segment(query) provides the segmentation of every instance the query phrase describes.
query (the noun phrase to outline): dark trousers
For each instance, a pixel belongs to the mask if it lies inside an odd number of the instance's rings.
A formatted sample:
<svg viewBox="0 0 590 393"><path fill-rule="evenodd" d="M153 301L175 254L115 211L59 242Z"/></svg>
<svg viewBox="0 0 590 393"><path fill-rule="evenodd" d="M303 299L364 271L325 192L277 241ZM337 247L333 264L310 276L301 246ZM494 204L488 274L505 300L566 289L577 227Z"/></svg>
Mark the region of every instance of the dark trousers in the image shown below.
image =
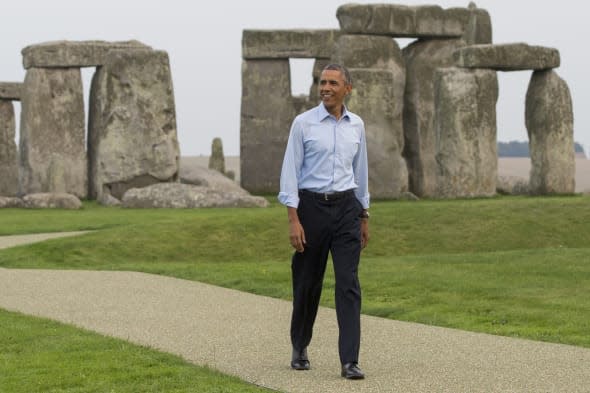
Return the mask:
<svg viewBox="0 0 590 393"><path fill-rule="evenodd" d="M313 326L318 310L324 275L329 251L332 256L335 275L335 301L339 332L339 352L341 363L358 362L360 339L360 326L361 292L358 277L358 267L361 249L360 220L359 215L363 208L351 191L339 198L327 201L317 194L301 191L298 209L298 216L304 229L306 242L305 249L302 253L295 252L292 259L293 303L293 311L291 325L291 340L294 348L301 349L306 348L311 341Z"/></svg>

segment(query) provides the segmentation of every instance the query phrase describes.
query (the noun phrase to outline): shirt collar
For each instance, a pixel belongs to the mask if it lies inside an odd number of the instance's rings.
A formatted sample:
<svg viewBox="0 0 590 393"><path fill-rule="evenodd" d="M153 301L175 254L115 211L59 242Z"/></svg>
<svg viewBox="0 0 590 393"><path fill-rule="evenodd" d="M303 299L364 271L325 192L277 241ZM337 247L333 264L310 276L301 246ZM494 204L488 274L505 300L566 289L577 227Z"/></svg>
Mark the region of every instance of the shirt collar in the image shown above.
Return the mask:
<svg viewBox="0 0 590 393"><path fill-rule="evenodd" d="M318 106L318 117L320 122L324 120L327 117L333 117L327 110L322 102ZM349 119L349 113L345 105L343 105L343 112L341 118L341 119L345 118Z"/></svg>

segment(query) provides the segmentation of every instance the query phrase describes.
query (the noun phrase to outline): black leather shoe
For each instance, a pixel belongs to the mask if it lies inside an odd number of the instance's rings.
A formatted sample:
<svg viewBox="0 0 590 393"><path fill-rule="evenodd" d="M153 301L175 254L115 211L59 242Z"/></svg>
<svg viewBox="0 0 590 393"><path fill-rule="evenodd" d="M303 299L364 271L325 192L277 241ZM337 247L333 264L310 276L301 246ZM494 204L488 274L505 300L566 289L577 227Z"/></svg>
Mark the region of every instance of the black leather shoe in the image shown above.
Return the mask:
<svg viewBox="0 0 590 393"><path fill-rule="evenodd" d="M299 350L293 348L291 364L291 368L295 370L310 370L310 364L307 353L307 349Z"/></svg>
<svg viewBox="0 0 590 393"><path fill-rule="evenodd" d="M362 372L357 363L347 363L342 366L341 376L347 379L355 380L358 379L364 379L365 377L364 373Z"/></svg>

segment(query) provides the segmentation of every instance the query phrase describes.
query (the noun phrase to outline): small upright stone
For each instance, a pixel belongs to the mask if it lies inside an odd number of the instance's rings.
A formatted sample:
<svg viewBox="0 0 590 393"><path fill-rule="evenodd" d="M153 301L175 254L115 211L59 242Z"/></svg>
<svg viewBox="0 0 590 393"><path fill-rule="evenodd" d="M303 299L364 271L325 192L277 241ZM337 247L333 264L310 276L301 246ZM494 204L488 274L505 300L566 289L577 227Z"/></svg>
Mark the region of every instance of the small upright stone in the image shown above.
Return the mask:
<svg viewBox="0 0 590 393"><path fill-rule="evenodd" d="M210 154L208 168L215 170L225 175L225 160L223 152L222 140L219 138L214 138L212 144L211 156Z"/></svg>
<svg viewBox="0 0 590 393"><path fill-rule="evenodd" d="M526 111L525 115L531 155L530 192L537 195L552 194L567 194L575 192L575 156L573 134L573 110L570 92L566 82L552 70L533 72L526 95Z"/></svg>
<svg viewBox="0 0 590 393"><path fill-rule="evenodd" d="M15 119L13 102L0 99L0 196L16 196L18 192L18 174L17 151L15 140Z"/></svg>

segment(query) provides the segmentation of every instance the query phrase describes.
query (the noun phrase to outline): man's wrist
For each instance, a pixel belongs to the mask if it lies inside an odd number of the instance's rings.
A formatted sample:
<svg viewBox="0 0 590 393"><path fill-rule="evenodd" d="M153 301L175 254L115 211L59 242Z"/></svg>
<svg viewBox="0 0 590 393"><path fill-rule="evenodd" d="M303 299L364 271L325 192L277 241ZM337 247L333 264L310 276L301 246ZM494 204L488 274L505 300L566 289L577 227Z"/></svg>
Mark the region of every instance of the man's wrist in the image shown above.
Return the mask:
<svg viewBox="0 0 590 393"><path fill-rule="evenodd" d="M370 216L369 212L367 211L369 210L363 209L359 216L361 219L365 219L368 220Z"/></svg>

